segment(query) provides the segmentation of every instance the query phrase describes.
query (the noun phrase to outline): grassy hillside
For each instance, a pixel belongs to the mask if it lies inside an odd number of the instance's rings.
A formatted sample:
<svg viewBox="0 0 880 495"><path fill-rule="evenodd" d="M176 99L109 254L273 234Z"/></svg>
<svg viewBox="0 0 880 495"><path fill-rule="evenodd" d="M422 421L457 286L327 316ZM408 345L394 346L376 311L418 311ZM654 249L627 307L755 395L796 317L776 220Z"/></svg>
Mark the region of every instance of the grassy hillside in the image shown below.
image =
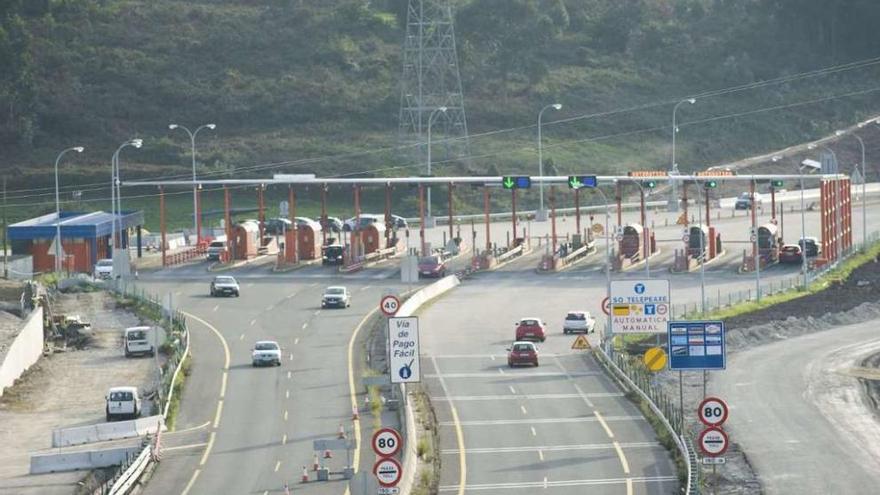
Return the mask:
<svg viewBox="0 0 880 495"><path fill-rule="evenodd" d="M189 173L189 143L185 133L166 129L173 122L193 127L211 121L219 126L198 135L200 176L266 176L275 172L310 172L318 174L418 174L423 166L395 149L406 0L144 0L0 0L0 167L8 179L16 217L45 209L51 200L51 167L57 151L73 144L87 146L86 154L67 157L61 171L67 201L74 190L84 190L78 206L105 209L110 157L118 145L132 136L145 139L144 149L123 151L122 178L170 176ZM873 35L872 21L880 18L880 4L865 0L456 0L456 31L471 141L471 160L447 159L440 146L434 150L438 173L536 172L535 119L539 108L558 100L565 108L545 113L544 156L550 171L606 172L665 166L669 162L672 106L683 97L696 96L699 102L679 108L678 162L685 171L805 141L878 111L880 39ZM411 197L396 207L411 215ZM146 198L128 201L132 205L155 203ZM187 223L182 210L173 223ZM151 195L150 189L125 194ZM181 194L180 209L189 203Z"/></svg>

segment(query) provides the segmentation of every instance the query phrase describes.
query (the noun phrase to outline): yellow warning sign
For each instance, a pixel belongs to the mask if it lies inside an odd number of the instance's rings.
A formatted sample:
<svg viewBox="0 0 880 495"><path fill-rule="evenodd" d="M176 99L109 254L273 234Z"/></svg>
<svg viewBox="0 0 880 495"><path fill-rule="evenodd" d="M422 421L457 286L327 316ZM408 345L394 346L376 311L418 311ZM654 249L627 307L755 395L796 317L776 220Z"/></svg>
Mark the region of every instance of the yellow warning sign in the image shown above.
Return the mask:
<svg viewBox="0 0 880 495"><path fill-rule="evenodd" d="M604 232L604 228L601 224L597 223L596 223L591 226L592 233L597 234L601 234Z"/></svg>
<svg viewBox="0 0 880 495"><path fill-rule="evenodd" d="M579 350L585 350L591 347L585 335L578 335L571 347L572 349Z"/></svg>
<svg viewBox="0 0 880 495"><path fill-rule="evenodd" d="M644 357L644 363L649 370L655 372L663 370L666 366L667 360L667 355L662 347L654 347L646 350Z"/></svg>
<svg viewBox="0 0 880 495"><path fill-rule="evenodd" d="M676 222L676 224L681 225L687 225L688 223L687 219L687 215L686 213L682 213L679 217Z"/></svg>

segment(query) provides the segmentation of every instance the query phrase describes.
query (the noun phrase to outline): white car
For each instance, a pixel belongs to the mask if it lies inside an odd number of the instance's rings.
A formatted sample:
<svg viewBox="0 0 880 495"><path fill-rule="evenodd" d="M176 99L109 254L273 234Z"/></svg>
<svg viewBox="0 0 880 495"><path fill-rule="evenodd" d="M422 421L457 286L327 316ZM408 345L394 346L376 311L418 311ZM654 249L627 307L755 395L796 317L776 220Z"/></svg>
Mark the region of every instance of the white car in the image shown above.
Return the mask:
<svg viewBox="0 0 880 495"><path fill-rule="evenodd" d="M331 286L326 289L323 295L321 304L322 308L332 307L343 308L349 307L351 303L351 297L346 287L340 286Z"/></svg>
<svg viewBox="0 0 880 495"><path fill-rule="evenodd" d="M595 320L588 311L569 311L566 316L563 325L563 333L565 334L581 332L584 333L593 333L595 330Z"/></svg>
<svg viewBox="0 0 880 495"><path fill-rule="evenodd" d="M252 363L254 367L265 365L281 366L281 350L279 344L274 341L259 341L255 343L252 353Z"/></svg>
<svg viewBox="0 0 880 495"><path fill-rule="evenodd" d="M145 326L125 328L124 339L125 358L138 355L142 355L155 356L155 349L150 339L155 339L153 327Z"/></svg>
<svg viewBox="0 0 880 495"><path fill-rule="evenodd" d="M216 276L210 286L210 296L228 295L239 297L240 293L240 288L238 283L233 276Z"/></svg>
<svg viewBox="0 0 880 495"><path fill-rule="evenodd" d="M139 395L137 387L124 386L110 388L106 397L106 418L107 422L119 417L136 419L141 414L141 399Z"/></svg>
<svg viewBox="0 0 880 495"><path fill-rule="evenodd" d="M112 259L102 259L97 261L94 270L94 278L99 279L111 279L113 270L113 263Z"/></svg>

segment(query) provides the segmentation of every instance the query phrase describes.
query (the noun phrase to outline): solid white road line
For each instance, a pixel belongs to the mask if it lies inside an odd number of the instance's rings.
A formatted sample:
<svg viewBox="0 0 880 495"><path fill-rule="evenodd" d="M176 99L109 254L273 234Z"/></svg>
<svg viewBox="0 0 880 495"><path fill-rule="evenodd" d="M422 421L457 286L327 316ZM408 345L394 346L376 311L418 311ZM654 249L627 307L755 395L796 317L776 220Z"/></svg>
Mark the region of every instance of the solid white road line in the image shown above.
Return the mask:
<svg viewBox="0 0 880 495"><path fill-rule="evenodd" d="M621 464L623 468L624 474L630 474L630 470L628 462L620 445L617 441L614 441L613 444L616 452L620 460Z"/></svg>
<svg viewBox="0 0 880 495"><path fill-rule="evenodd" d="M460 422L460 426L491 426L502 425L525 424L531 423L536 424L578 423L587 422L595 422L599 420L594 417L577 417L573 418L554 418L532 419L485 420L478 420L464 421ZM603 417L603 422L634 421L645 421L644 417L640 415L634 415L630 416L615 416ZM442 421L438 423L442 426L452 426L454 422L446 421Z"/></svg>
<svg viewBox="0 0 880 495"><path fill-rule="evenodd" d="M203 442L203 443L183 445L179 446L171 447L164 447L160 450L163 452L188 449L203 447L209 444L207 442Z"/></svg>
<svg viewBox="0 0 880 495"><path fill-rule="evenodd" d="M519 378L525 379L543 377L556 377L561 378L576 377L599 376L602 372L578 372L569 374L560 372L538 372L518 370L510 370L510 373L514 374ZM498 376L493 373L483 373L476 372L472 373L447 373L442 376L447 379L456 378L492 378ZM422 376L429 378L437 378L438 374L423 374ZM504 368L498 368L500 371Z"/></svg>
<svg viewBox="0 0 880 495"><path fill-rule="evenodd" d="M607 423L599 412L600 411L594 410L594 414L598 422L599 421L609 438L614 438L614 434Z"/></svg>
<svg viewBox="0 0 880 495"><path fill-rule="evenodd" d="M644 484L655 483L677 483L679 479L675 476L655 476L651 477L615 478L548 481L547 488L582 486L611 485L628 485L631 483L640 483ZM531 489L544 487L544 482L543 480L533 482L480 484L466 485L464 489L470 492L474 491L495 490ZM444 485L439 487L439 492L453 492L458 490L458 485Z"/></svg>
<svg viewBox="0 0 880 495"><path fill-rule="evenodd" d="M182 492L181 491L181 495L187 495L194 484L199 475L201 470L200 469L196 469L193 474L189 481Z"/></svg>
<svg viewBox="0 0 880 495"><path fill-rule="evenodd" d="M507 395L466 396L440 397L432 396L431 401L482 401L513 400L523 399L534 400L565 399L583 399L583 397L623 397L624 393L614 392L607 393L591 393L582 395L580 394L529 394Z"/></svg>
<svg viewBox="0 0 880 495"><path fill-rule="evenodd" d="M615 445L612 441L611 443L582 444L528 446L506 447L470 448L466 449L468 454L500 454L526 452L544 452L565 451L596 450L612 450L616 449ZM628 443L618 443L620 448L633 449L640 448L644 449L659 448L664 448L659 442L630 442ZM442 449L440 455L458 455L458 449Z"/></svg>
<svg viewBox="0 0 880 495"><path fill-rule="evenodd" d="M466 488L467 467L465 445L463 432L456 408L453 402L450 400L449 405L452 417L452 421L445 426L453 426L456 433L457 445L459 453L459 483L457 487L453 487L450 491L457 491L457 495L464 495ZM439 379L444 395L449 396L449 392L445 381L440 372L439 367L435 358L431 357L432 362L434 369L438 371Z"/></svg>

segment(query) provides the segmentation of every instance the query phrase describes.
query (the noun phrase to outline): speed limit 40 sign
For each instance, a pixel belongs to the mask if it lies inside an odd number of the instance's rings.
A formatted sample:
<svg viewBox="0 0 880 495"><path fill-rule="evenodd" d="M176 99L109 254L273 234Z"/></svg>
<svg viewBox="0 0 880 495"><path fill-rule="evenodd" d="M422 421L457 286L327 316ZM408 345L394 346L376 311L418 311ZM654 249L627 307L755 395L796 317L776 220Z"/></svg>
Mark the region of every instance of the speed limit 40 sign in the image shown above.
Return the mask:
<svg viewBox="0 0 880 495"><path fill-rule="evenodd" d="M727 404L722 399L715 397L706 397L700 404L698 410L698 416L700 421L707 426L720 426L727 420L729 411Z"/></svg>
<svg viewBox="0 0 880 495"><path fill-rule="evenodd" d="M382 458L390 457L395 455L400 451L402 442L400 433L392 428L382 428L374 433L371 444L372 448L376 455Z"/></svg>
<svg viewBox="0 0 880 495"><path fill-rule="evenodd" d="M389 316L394 316L400 308L400 300L396 296L392 295L384 295L380 301L380 309L384 315Z"/></svg>

